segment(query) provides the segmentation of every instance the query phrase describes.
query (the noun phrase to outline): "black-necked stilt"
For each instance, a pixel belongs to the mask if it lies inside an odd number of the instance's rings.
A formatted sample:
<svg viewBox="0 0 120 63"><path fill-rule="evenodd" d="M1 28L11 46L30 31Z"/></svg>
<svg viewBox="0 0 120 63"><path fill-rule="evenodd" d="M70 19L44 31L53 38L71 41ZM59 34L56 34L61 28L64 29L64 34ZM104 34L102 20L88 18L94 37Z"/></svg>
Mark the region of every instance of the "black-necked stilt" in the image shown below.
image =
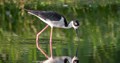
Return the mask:
<svg viewBox="0 0 120 63"><path fill-rule="evenodd" d="M46 60L42 61L36 61L39 63L79 63L79 60L77 56L78 56L78 49L77 47L76 54L74 57L66 56L55 57L51 57Z"/></svg>
<svg viewBox="0 0 120 63"><path fill-rule="evenodd" d="M68 56L62 56L60 57L56 57L50 58L44 61L40 62L41 63L79 63L79 59L75 56L72 58Z"/></svg>
<svg viewBox="0 0 120 63"><path fill-rule="evenodd" d="M39 50L44 54L46 58L48 58L50 57L46 54L45 53L39 46L38 42L38 38L41 33L47 28L48 28L49 25L51 27L50 38L50 53L52 58L52 35L53 27L62 28L69 29L67 28L72 28L72 27L77 31L77 30L79 26L79 22L77 20L73 20L68 24L64 16L62 16L59 14L55 12L51 11L43 11L31 10L27 10L29 14L31 14L37 17L47 24L46 27L39 32L36 37L36 45ZM76 33L77 33L78 32L76 32Z"/></svg>
<svg viewBox="0 0 120 63"><path fill-rule="evenodd" d="M79 63L79 60L77 56L78 56L78 49L77 47L76 54L73 58L69 56L64 56L58 57L48 58L47 60L40 62L43 63Z"/></svg>

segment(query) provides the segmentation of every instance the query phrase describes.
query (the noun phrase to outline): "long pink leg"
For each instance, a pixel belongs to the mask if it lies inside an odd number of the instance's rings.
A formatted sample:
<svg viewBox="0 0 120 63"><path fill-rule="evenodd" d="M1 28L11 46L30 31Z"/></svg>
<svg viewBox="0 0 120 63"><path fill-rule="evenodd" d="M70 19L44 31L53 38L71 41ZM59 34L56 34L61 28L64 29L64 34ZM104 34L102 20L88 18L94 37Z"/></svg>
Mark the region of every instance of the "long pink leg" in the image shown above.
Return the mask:
<svg viewBox="0 0 120 63"><path fill-rule="evenodd" d="M36 39L36 45L39 50L44 54L46 58L50 58L49 57L40 47L38 42L39 36L47 27L48 29L48 25L45 25L47 26L43 29L38 33L37 32Z"/></svg>
<svg viewBox="0 0 120 63"><path fill-rule="evenodd" d="M51 58L53 58L52 51L52 36L53 28L51 28L50 37L50 50Z"/></svg>

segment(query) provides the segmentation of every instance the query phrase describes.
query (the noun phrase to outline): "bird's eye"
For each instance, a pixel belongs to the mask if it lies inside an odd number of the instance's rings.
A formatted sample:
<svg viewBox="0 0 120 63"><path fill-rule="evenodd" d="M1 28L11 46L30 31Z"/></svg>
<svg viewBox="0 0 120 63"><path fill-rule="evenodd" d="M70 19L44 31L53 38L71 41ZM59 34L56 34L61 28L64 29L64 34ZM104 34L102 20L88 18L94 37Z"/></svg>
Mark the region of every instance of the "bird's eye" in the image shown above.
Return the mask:
<svg viewBox="0 0 120 63"><path fill-rule="evenodd" d="M75 21L74 25L78 25Z"/></svg>
<svg viewBox="0 0 120 63"><path fill-rule="evenodd" d="M79 26L79 22L77 21L76 20L73 24L76 26Z"/></svg>
<svg viewBox="0 0 120 63"><path fill-rule="evenodd" d="M74 60L73 63L79 63L79 60Z"/></svg>

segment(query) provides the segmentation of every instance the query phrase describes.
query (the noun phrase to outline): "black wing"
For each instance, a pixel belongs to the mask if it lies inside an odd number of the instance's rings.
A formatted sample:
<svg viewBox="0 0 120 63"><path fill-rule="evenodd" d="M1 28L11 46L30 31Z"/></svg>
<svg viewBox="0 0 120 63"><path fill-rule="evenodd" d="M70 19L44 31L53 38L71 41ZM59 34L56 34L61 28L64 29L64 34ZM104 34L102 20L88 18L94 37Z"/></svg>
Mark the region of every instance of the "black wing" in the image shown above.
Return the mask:
<svg viewBox="0 0 120 63"><path fill-rule="evenodd" d="M58 21L62 18L60 17L64 17L59 14L55 12L51 11L43 11L31 10L27 10L28 12L33 14L46 20L47 19L51 20L52 21Z"/></svg>

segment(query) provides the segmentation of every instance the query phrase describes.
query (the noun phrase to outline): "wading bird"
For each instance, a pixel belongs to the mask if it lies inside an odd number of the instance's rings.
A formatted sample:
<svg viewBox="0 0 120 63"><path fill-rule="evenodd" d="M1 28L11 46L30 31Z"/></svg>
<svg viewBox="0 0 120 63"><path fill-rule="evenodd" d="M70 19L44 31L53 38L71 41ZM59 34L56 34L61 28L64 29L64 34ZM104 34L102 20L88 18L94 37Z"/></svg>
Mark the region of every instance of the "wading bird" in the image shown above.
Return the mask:
<svg viewBox="0 0 120 63"><path fill-rule="evenodd" d="M79 63L79 59L75 56L72 58L68 56L63 56L59 57L47 58L49 59L41 62L39 63Z"/></svg>
<svg viewBox="0 0 120 63"><path fill-rule="evenodd" d="M79 26L79 22L77 20L73 20L68 24L64 16L61 15L55 12L51 11L45 11L31 10L27 10L29 14L33 15L37 17L41 20L47 24L45 28L44 28L39 32L37 33L36 38L36 45L39 50L44 54L46 58L50 58L49 57L39 46L38 39L40 34L47 28L48 28L49 25L51 27L50 38L50 53L51 57L50 55L51 59L53 57L52 52L52 37L53 27L62 28L69 29L67 28L72 28L73 27L76 31L77 34L77 30Z"/></svg>
<svg viewBox="0 0 120 63"><path fill-rule="evenodd" d="M72 57L74 58L68 56L64 56L58 57L48 58L47 60L40 62L43 63L79 63L79 60L77 56L78 56L78 47L76 51L76 56Z"/></svg>
<svg viewBox="0 0 120 63"><path fill-rule="evenodd" d="M79 60L77 56L78 56L78 49L77 47L76 54L74 57L66 56L54 57L53 58L51 57L46 60L42 61L37 61L37 63L79 63Z"/></svg>

